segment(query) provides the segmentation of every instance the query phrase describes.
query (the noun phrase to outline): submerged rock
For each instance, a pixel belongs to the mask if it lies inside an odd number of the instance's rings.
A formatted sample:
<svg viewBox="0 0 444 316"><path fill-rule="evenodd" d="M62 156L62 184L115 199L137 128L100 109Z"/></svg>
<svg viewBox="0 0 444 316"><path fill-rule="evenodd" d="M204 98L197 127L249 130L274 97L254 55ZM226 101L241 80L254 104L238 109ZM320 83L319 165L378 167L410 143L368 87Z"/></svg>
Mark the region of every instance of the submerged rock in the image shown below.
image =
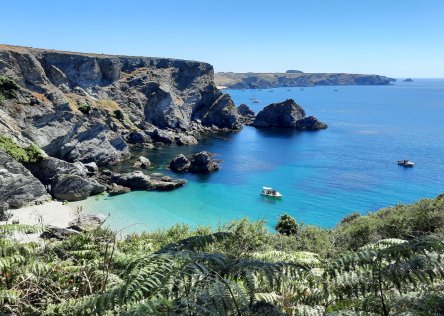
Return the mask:
<svg viewBox="0 0 444 316"><path fill-rule="evenodd" d="M319 121L314 116L305 117L306 114L303 108L291 99L282 102L270 104L260 111L253 122L253 126L259 128L291 128L303 130L315 130L327 128L327 125Z"/></svg>

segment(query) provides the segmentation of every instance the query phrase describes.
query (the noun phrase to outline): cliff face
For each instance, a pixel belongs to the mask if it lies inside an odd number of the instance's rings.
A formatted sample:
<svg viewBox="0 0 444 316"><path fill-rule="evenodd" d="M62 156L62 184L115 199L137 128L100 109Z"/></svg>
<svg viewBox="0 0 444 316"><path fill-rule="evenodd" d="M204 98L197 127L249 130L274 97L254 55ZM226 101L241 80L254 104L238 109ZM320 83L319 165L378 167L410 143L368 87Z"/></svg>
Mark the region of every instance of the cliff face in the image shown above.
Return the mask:
<svg viewBox="0 0 444 316"><path fill-rule="evenodd" d="M0 107L0 133L11 136L17 143L23 145L34 143L44 150L47 154L69 161L96 162L100 165L116 162L128 156L128 144L134 137L148 143L152 141L151 134L167 133L172 141L184 135L198 137L202 133L221 128L232 129L240 129L239 116L232 102L220 102L222 94L216 87L213 80L214 73L211 65L199 62L159 58L118 56L77 53L0 45L0 75L13 80L20 86L14 97L4 99ZM217 111L217 115L213 115L213 111Z"/></svg>
<svg viewBox="0 0 444 316"><path fill-rule="evenodd" d="M254 89L258 88L262 89L278 87L311 86L348 85L387 85L396 80L394 79L378 75L351 74L339 73L215 73L215 80L217 85L233 89Z"/></svg>

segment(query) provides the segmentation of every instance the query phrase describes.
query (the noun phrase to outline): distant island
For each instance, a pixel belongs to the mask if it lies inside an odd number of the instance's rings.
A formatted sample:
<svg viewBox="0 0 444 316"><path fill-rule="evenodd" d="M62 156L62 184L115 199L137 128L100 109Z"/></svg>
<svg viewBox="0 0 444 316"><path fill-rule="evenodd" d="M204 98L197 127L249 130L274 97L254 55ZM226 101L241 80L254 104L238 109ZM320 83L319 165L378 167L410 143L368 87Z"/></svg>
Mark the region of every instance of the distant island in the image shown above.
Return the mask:
<svg viewBox="0 0 444 316"><path fill-rule="evenodd" d="M397 80L385 76L375 75L336 73L304 73L298 70L289 70L285 73L244 73L220 72L215 74L215 84L219 87L234 89L263 89L281 87L290 87L323 86L346 85L388 85Z"/></svg>
<svg viewBox="0 0 444 316"><path fill-rule="evenodd" d="M408 78L404 80L402 81L404 82L413 82L413 79L409 78Z"/></svg>

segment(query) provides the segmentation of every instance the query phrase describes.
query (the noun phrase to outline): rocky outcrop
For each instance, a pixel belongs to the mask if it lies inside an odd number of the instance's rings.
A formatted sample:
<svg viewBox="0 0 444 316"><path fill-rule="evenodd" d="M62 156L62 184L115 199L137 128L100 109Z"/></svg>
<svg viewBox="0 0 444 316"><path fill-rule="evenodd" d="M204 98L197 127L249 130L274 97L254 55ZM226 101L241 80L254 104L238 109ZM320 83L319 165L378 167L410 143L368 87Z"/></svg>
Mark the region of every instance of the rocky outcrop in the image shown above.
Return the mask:
<svg viewBox="0 0 444 316"><path fill-rule="evenodd" d="M397 80L395 79L377 75L354 74L336 73L276 73L215 73L215 81L218 86L223 86L232 89L261 89L281 87L310 86L323 86L346 85L387 85Z"/></svg>
<svg viewBox="0 0 444 316"><path fill-rule="evenodd" d="M15 96L6 99L0 109L0 131L8 134L24 145L35 143L49 155L71 162L96 162L98 166L114 163L129 157L128 144L137 144L153 142L164 143L194 144L199 136L214 129L235 130L241 127L240 117L229 96L221 93L216 87L213 80L214 73L211 65L199 62L161 58L119 56L76 53L14 46L0 45L0 75L14 80L20 87ZM174 136L164 135L163 131L172 131ZM151 126L159 131L153 133L147 126Z"/></svg>
<svg viewBox="0 0 444 316"><path fill-rule="evenodd" d="M117 184L116 183L112 183L111 187L109 190L109 194L110 196L114 196L123 194L128 193L132 190L131 189Z"/></svg>
<svg viewBox="0 0 444 316"><path fill-rule="evenodd" d="M189 160L185 155L181 154L176 157L170 162L169 167L172 170L176 172L187 172L207 174L215 171L220 170L219 161L212 159L213 154L203 151L196 154L192 155Z"/></svg>
<svg viewBox="0 0 444 316"><path fill-rule="evenodd" d="M409 78L407 78L402 81L404 82L413 82L413 79Z"/></svg>
<svg viewBox="0 0 444 316"><path fill-rule="evenodd" d="M184 185L186 181L181 179L163 178L160 179L156 178L152 178L139 171L135 171L135 172L119 174L113 174L111 178L111 182L116 184L122 186L129 188L132 190L148 190L167 191L175 189Z"/></svg>
<svg viewBox="0 0 444 316"><path fill-rule="evenodd" d="M135 163L134 166L139 168L146 169L151 166L151 163L149 159L142 156L141 155Z"/></svg>
<svg viewBox="0 0 444 316"><path fill-rule="evenodd" d="M37 179L22 165L0 149L0 201L4 208L19 208L31 204L40 203L51 199L50 195L47 192L43 184Z"/></svg>
<svg viewBox="0 0 444 316"><path fill-rule="evenodd" d="M169 167L172 171L179 172L185 172L189 170L191 164L190 163L190 162L186 156L182 154L181 154L177 156L170 162Z"/></svg>
<svg viewBox="0 0 444 316"><path fill-rule="evenodd" d="M105 187L97 182L95 179L89 177L90 171L81 162L71 163L56 158L46 157L40 162L26 165L27 167L35 177L39 179L44 184L50 187L52 195L59 200L73 201L77 201L85 199L90 196L105 192Z"/></svg>
<svg viewBox="0 0 444 316"><path fill-rule="evenodd" d="M327 128L327 125L319 121L314 116L305 117L306 114L303 108L291 99L289 99L283 102L270 104L258 113L253 123L253 126L259 128L268 128L272 127L279 128L291 128L303 130L314 130Z"/></svg>
<svg viewBox="0 0 444 316"><path fill-rule="evenodd" d="M247 125L251 125L253 122L255 118L255 113L245 104L240 104L242 105L238 106L238 112L239 112L241 116L241 120L243 124Z"/></svg>

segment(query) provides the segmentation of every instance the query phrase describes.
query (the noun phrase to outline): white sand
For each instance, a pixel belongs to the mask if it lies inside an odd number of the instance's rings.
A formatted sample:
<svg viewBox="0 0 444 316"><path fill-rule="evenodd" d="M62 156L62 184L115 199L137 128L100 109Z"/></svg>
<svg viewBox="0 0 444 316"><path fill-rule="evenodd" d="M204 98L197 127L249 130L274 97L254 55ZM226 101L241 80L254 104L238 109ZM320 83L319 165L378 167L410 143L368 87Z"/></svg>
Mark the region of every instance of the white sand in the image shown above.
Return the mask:
<svg viewBox="0 0 444 316"><path fill-rule="evenodd" d="M68 223L74 219L76 214L76 210L75 206L71 205L65 205L61 202L55 201L50 202L39 205L28 206L19 209L9 210L13 216L7 221L10 223L14 220L19 220L19 224L38 225L51 225L64 228L68 226ZM1 224L6 222L0 222Z"/></svg>

